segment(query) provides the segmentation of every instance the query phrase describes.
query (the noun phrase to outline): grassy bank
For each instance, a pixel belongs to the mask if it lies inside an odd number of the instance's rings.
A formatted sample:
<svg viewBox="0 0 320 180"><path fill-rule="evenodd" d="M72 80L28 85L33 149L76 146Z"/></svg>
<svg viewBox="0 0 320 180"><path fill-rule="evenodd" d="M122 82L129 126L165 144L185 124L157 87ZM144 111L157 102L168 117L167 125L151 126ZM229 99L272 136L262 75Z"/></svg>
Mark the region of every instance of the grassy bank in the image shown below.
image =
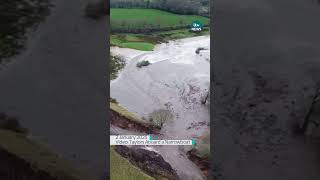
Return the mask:
<svg viewBox="0 0 320 180"><path fill-rule="evenodd" d="M153 180L155 179L151 177L142 172L140 169L134 166L126 159L122 157L117 153L115 151L111 146L110 151L110 163L111 167L110 172L110 179L115 180Z"/></svg>
<svg viewBox="0 0 320 180"><path fill-rule="evenodd" d="M35 25L39 22L43 20L45 16L49 14L49 9L51 5L48 0L35 0L31 1L23 0L3 0L5 1L0 3L0 23L1 21L0 28L0 64L3 63L4 59L12 56L20 52L20 51L25 45L25 41L26 37L25 36L27 29Z"/></svg>
<svg viewBox="0 0 320 180"><path fill-rule="evenodd" d="M143 126L148 127L150 126L150 123L148 121L144 120L134 113L131 112L126 109L120 105L116 103L112 102L110 102L110 109L116 112L120 115L130 120Z"/></svg>
<svg viewBox="0 0 320 180"><path fill-rule="evenodd" d="M124 48L128 48L140 50L145 51L152 51L156 42L152 40L149 40L144 37L144 35L136 34L113 34L115 35L111 35L110 42L110 43L112 46L116 46Z"/></svg>
<svg viewBox="0 0 320 180"><path fill-rule="evenodd" d="M170 40L173 40L185 38L198 36L205 35L209 35L210 33L209 29L205 28L202 32L196 33L191 32L187 29L174 30L157 32L149 34L144 34L122 33L115 33L111 35L110 42L111 46L116 46L124 48L128 48L140 50L145 51L151 51L154 49L155 45L161 43L166 42Z"/></svg>
<svg viewBox="0 0 320 180"><path fill-rule="evenodd" d="M198 21L205 25L209 25L209 18L195 15L180 15L164 11L153 9L133 9L111 8L110 14L111 20L111 31L114 32L140 33L160 31L163 30L171 30L189 27L193 21L197 20Z"/></svg>
<svg viewBox="0 0 320 180"><path fill-rule="evenodd" d="M22 159L31 164L35 171L40 170L48 173L52 177L57 179L74 180L84 180L89 179L85 175L74 169L70 164L70 163L54 154L50 152L47 148L28 139L22 134L11 131L5 130L0 130L0 148Z"/></svg>

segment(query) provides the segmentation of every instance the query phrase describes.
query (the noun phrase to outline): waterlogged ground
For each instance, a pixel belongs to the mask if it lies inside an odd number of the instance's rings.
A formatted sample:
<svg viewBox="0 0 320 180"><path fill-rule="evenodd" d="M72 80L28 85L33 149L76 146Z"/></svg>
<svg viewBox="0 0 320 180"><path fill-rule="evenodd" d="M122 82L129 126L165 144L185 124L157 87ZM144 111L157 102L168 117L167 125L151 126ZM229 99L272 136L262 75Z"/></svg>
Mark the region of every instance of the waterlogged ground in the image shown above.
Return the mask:
<svg viewBox="0 0 320 180"><path fill-rule="evenodd" d="M154 51L148 52L119 48L112 48L111 51L114 55L119 55L125 58L127 62L126 66L120 73L117 79L111 81L110 90L110 96L116 99L119 103L130 111L136 113L140 116L148 119L150 113L156 110L163 109L168 109L173 113L174 117L171 121L165 123L160 132L167 139L187 139L196 138L208 131L210 118L209 111L209 106L201 103L201 101L208 93L210 81L210 36L196 37L173 41L156 46ZM202 175L199 169L186 157L185 152L192 147L167 146L157 147L153 149L159 152L168 163L176 170L181 179L203 179ZM152 64L138 69L135 64L143 60L147 60ZM198 54L195 51L200 47L207 49L202 51ZM123 131L123 134L128 134L128 131ZM119 128L116 133L120 133Z"/></svg>

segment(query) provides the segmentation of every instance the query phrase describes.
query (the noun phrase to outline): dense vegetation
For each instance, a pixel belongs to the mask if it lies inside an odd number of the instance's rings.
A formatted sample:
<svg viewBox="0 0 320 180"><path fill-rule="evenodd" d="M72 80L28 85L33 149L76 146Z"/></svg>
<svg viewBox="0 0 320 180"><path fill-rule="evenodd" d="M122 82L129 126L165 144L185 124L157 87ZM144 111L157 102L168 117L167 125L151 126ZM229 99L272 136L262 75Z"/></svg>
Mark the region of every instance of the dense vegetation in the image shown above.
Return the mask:
<svg viewBox="0 0 320 180"><path fill-rule="evenodd" d="M210 1L208 0L110 0L110 4L111 8L143 8L156 9L163 10L179 14L193 14L205 16L210 16Z"/></svg>
<svg viewBox="0 0 320 180"><path fill-rule="evenodd" d="M18 53L20 49L24 47L25 43L25 35L27 28L35 25L39 21L43 20L44 16L48 15L49 11L50 4L48 0L2 0L0 4L0 61L0 65L4 59L10 57Z"/></svg>
<svg viewBox="0 0 320 180"><path fill-rule="evenodd" d="M205 25L209 25L209 19L205 17L194 15L180 15L164 11L153 9L131 9L111 8L111 31L114 32L139 33L148 33L158 31L165 31L178 29L185 28L189 28L192 22L196 20L200 21Z"/></svg>
<svg viewBox="0 0 320 180"><path fill-rule="evenodd" d="M110 80L116 79L117 76L119 71L126 65L124 64L126 64L124 59L118 56L111 56L110 66L109 70L110 68Z"/></svg>

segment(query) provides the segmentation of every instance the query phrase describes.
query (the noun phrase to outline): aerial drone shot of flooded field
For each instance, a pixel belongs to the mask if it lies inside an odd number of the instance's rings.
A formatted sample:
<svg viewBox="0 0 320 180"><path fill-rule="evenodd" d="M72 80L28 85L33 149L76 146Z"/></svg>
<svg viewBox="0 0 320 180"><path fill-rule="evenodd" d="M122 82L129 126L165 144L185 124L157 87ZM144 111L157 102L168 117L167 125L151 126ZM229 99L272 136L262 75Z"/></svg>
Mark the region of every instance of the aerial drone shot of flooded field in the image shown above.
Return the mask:
<svg viewBox="0 0 320 180"><path fill-rule="evenodd" d="M208 179L209 174L210 144L210 34L209 24L210 20L209 0L165 0L136 1L128 0L110 0L110 21L111 30L110 41L110 120L110 135L147 135L152 134L166 140L182 140L193 139L196 143L192 145L160 145L156 146L144 145L126 146L122 145L110 146L110 176L112 180L134 179L203 180Z"/></svg>

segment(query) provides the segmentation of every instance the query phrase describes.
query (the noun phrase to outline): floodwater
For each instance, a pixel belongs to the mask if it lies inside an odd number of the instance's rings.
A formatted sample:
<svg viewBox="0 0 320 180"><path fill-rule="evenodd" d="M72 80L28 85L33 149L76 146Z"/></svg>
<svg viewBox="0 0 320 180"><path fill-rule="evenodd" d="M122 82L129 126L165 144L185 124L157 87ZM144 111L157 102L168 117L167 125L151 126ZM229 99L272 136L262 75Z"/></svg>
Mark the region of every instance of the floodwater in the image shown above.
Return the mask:
<svg viewBox="0 0 320 180"><path fill-rule="evenodd" d="M209 90L210 80L210 36L200 36L164 43L156 46L154 51L148 52L118 48L112 48L111 53L122 56L126 59L127 63L125 67L120 73L118 78L111 82L110 89L110 97L115 98L119 103L130 111L136 113L141 117L148 119L150 113L156 110L163 109L168 109L173 113L174 118L163 125L160 133L164 135L163 139L190 139L199 137L208 131L210 119L209 106L200 102L207 94ZM198 167L189 160L185 154L190 147L179 148L179 146L158 146L154 147L173 168L177 170L178 175L183 179L203 179L202 175ZM143 60L147 60L152 64L138 69L135 64ZM198 54L194 51L200 47L207 49ZM197 123L197 127L190 127Z"/></svg>

